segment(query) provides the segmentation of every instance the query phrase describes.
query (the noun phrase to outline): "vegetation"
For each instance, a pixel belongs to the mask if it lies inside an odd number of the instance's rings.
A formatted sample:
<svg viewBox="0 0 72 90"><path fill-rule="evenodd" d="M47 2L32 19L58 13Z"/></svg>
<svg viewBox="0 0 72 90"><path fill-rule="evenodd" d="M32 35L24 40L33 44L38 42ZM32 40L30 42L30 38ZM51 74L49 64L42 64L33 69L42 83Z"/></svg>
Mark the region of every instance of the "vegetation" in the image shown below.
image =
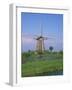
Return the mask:
<svg viewBox="0 0 72 90"><path fill-rule="evenodd" d="M52 53L53 50L53 47L51 46L50 45L49 49Z"/></svg>
<svg viewBox="0 0 72 90"><path fill-rule="evenodd" d="M44 53L39 55L40 54L38 54L33 51L27 51L29 52L22 53L22 66L21 64L22 75L21 73L22 77L36 76L40 76L53 75L62 75L63 73L63 52L62 51L58 52L54 52L50 53L49 51L45 51Z"/></svg>

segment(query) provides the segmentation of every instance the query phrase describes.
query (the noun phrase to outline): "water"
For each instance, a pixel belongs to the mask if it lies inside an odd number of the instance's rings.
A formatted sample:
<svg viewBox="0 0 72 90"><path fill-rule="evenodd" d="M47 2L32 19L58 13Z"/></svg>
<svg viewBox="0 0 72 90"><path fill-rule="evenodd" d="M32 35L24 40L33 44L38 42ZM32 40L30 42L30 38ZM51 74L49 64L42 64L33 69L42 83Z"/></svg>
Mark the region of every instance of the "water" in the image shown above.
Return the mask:
<svg viewBox="0 0 72 90"><path fill-rule="evenodd" d="M48 72L38 73L34 76L54 76L59 75L63 75L63 71L62 70L60 71Z"/></svg>

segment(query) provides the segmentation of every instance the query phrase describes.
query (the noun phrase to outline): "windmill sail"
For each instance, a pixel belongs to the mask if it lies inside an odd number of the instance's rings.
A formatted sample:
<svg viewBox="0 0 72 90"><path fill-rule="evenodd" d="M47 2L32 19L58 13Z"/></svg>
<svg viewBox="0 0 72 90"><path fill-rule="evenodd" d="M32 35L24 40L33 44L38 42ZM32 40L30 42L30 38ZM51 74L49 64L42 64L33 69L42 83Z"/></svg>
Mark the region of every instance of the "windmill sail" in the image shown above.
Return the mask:
<svg viewBox="0 0 72 90"><path fill-rule="evenodd" d="M47 40L47 37L44 37L43 34L43 28L41 23L40 28L41 30L40 35L41 36L36 37L35 40L37 40L36 51L39 53L43 53L45 49L44 40Z"/></svg>

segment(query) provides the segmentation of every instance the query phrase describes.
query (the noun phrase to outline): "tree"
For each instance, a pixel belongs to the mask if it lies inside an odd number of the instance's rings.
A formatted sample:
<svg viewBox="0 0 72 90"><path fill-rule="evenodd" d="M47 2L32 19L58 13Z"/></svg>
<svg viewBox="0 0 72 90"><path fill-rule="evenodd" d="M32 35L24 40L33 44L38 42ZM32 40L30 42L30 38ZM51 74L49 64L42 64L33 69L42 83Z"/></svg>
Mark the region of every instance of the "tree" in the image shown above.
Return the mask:
<svg viewBox="0 0 72 90"><path fill-rule="evenodd" d="M53 50L53 47L51 46L50 45L49 49L52 53Z"/></svg>
<svg viewBox="0 0 72 90"><path fill-rule="evenodd" d="M63 55L63 51L62 50L58 52L61 53L59 54Z"/></svg>

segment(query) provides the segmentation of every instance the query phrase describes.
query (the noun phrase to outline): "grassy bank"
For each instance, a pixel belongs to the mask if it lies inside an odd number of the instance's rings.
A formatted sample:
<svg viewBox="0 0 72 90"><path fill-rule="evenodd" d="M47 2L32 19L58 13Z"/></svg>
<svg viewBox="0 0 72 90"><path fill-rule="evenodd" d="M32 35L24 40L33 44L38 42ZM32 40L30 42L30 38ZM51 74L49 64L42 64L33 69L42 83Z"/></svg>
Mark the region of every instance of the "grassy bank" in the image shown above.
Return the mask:
<svg viewBox="0 0 72 90"><path fill-rule="evenodd" d="M56 55L58 54L47 54L49 55L45 54L42 58L39 58L39 57L35 55L34 57L34 55L30 55L28 58L28 56L24 58L28 61L24 63L22 63L21 71L22 69L22 75L21 73L22 77L35 76L40 76L53 75L59 75L63 74L63 62L62 55L60 54Z"/></svg>

